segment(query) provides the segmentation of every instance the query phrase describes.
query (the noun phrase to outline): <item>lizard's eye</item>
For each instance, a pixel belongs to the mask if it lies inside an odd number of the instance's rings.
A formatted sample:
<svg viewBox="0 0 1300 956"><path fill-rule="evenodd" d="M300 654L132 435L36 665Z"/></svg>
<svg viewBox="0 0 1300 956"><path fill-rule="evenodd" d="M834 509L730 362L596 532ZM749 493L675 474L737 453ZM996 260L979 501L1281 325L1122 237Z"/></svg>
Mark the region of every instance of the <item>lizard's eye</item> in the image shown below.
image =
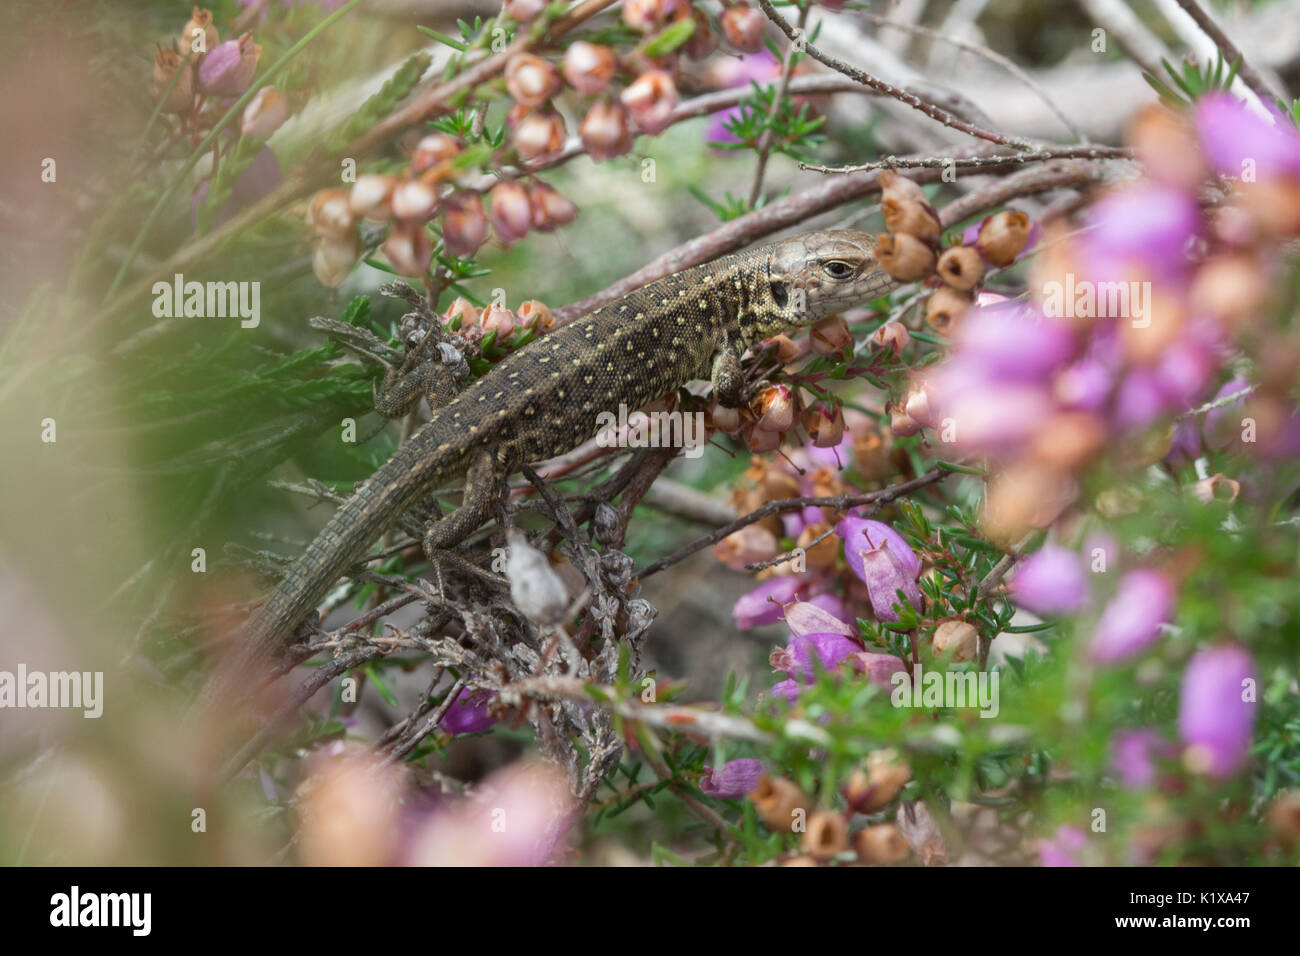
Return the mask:
<svg viewBox="0 0 1300 956"><path fill-rule="evenodd" d="M847 277L853 272L853 268L849 263L842 260L829 260L823 264L823 270L831 277L837 279L842 279Z"/></svg>

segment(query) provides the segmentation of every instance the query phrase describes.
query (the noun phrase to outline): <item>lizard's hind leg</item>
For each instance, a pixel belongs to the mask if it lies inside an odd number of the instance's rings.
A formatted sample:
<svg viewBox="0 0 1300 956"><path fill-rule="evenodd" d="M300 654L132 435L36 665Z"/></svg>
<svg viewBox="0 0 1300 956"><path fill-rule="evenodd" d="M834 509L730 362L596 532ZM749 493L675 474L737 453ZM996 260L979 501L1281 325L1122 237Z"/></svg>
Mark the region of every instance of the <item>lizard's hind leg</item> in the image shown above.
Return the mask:
<svg viewBox="0 0 1300 956"><path fill-rule="evenodd" d="M467 469L462 503L457 509L431 523L426 530L422 543L424 551L438 575L440 591L443 587L439 554L450 550L470 535L492 516L500 499L506 476L499 465L495 449L486 446L475 450Z"/></svg>

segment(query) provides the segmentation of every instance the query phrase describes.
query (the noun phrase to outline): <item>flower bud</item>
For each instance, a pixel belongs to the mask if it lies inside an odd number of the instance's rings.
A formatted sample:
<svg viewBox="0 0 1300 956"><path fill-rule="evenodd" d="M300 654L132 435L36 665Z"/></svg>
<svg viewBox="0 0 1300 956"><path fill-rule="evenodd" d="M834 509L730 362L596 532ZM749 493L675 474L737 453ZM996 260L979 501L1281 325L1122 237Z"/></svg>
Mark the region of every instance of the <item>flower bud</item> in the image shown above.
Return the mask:
<svg viewBox="0 0 1300 956"><path fill-rule="evenodd" d="M741 432L741 436L748 450L756 455L774 451L781 446L782 432L759 428L748 422L743 422Z"/></svg>
<svg viewBox="0 0 1300 956"><path fill-rule="evenodd" d="M806 411L803 420L803 425L813 446L819 448L828 448L836 446L843 440L844 430L844 420L842 412L838 406L832 408L820 404Z"/></svg>
<svg viewBox="0 0 1300 956"><path fill-rule="evenodd" d="M317 192L308 207L306 221L310 228L319 235L334 239L342 239L351 234L356 220L351 208L349 192L340 188L331 188Z"/></svg>
<svg viewBox="0 0 1300 956"><path fill-rule="evenodd" d="M1251 688L1258 678L1254 660L1245 649L1234 643L1199 650L1187 664L1181 688L1178 722L1180 737L1185 747L1184 764L1193 772L1221 780L1233 775L1248 763L1258 705L1256 695Z"/></svg>
<svg viewBox="0 0 1300 956"><path fill-rule="evenodd" d="M478 324L480 309L466 298L462 297L456 297L442 315L444 325L449 324L453 319L460 318L459 329L465 329Z"/></svg>
<svg viewBox="0 0 1300 956"><path fill-rule="evenodd" d="M935 254L923 241L909 234L901 233L896 235L882 234L877 235L876 257L881 266L893 278L900 282L910 282L920 280L933 272L936 262Z"/></svg>
<svg viewBox="0 0 1300 956"><path fill-rule="evenodd" d="M910 341L910 334L905 326L901 322L891 321L880 326L873 333L870 340L874 347L893 352L894 357L898 357Z"/></svg>
<svg viewBox="0 0 1300 956"><path fill-rule="evenodd" d="M895 405L890 407L890 430L893 435L900 438L909 437L920 433L924 426L908 415L904 409Z"/></svg>
<svg viewBox="0 0 1300 956"><path fill-rule="evenodd" d="M580 93L584 95L594 95L606 87L613 76L617 66L617 56L611 48L579 40L570 45L565 53L563 61L563 75L566 81Z"/></svg>
<svg viewBox="0 0 1300 956"><path fill-rule="evenodd" d="M1012 210L1004 210L985 220L981 226L976 243L978 250L985 260L998 267L1004 267L1010 265L1022 251L1027 243L1030 229L1030 221L1025 213Z"/></svg>
<svg viewBox="0 0 1300 956"><path fill-rule="evenodd" d="M287 97L279 88L267 86L259 90L245 108L241 118L241 135L247 138L265 139L278 129L289 117L289 105Z"/></svg>
<svg viewBox="0 0 1300 956"><path fill-rule="evenodd" d="M763 773L761 760L753 758L741 758L729 761L719 768L705 768L708 773L700 782L701 791L710 796L731 799L741 798L754 789Z"/></svg>
<svg viewBox="0 0 1300 956"><path fill-rule="evenodd" d="M950 286L945 285L935 290L928 299L926 318L928 324L940 334L951 335L957 328L961 318L972 305L972 299L968 293L961 292Z"/></svg>
<svg viewBox="0 0 1300 956"><path fill-rule="evenodd" d="M905 393L902 404L902 409L906 416L922 426L936 427L937 423L932 400L931 387L928 382L921 380L915 384Z"/></svg>
<svg viewBox="0 0 1300 956"><path fill-rule="evenodd" d="M678 8L678 0L624 0L622 11L623 20L626 25L642 32L649 32L667 20Z"/></svg>
<svg viewBox="0 0 1300 956"><path fill-rule="evenodd" d="M394 187L391 199L391 207L393 215L400 220L421 223L430 220L437 210L438 198L434 187L419 179L411 180L400 180Z"/></svg>
<svg viewBox="0 0 1300 956"><path fill-rule="evenodd" d="M715 401L706 411L707 421L707 427L728 434L737 434L741 427L740 409L726 407Z"/></svg>
<svg viewBox="0 0 1300 956"><path fill-rule="evenodd" d="M783 365L788 365L807 355L811 349L811 343L805 338L793 339L784 332L763 341L764 343L774 346L778 362Z"/></svg>
<svg viewBox="0 0 1300 956"><path fill-rule="evenodd" d="M529 197L531 208L531 221L534 228L540 231L549 232L559 227L573 222L576 217L576 206L552 187L544 183L538 183L530 190Z"/></svg>
<svg viewBox="0 0 1300 956"><path fill-rule="evenodd" d="M892 864L906 859L910 852L906 839L894 824L877 824L858 831L853 835L853 847L861 862L879 864Z"/></svg>
<svg viewBox="0 0 1300 956"><path fill-rule="evenodd" d="M955 246L946 250L939 258L937 265L937 273L946 284L961 291L969 292L982 282L984 275L984 263L978 251L971 246Z"/></svg>
<svg viewBox="0 0 1300 956"><path fill-rule="evenodd" d="M891 200L900 203L904 202L927 203L928 201L921 186L891 169L884 169L879 175L878 181L880 185L882 201Z"/></svg>
<svg viewBox="0 0 1300 956"><path fill-rule="evenodd" d="M1258 263L1252 258L1242 255L1231 255L1212 258L1200 266L1189 292L1188 299L1221 320L1231 329L1240 329L1261 316L1270 294L1270 285Z"/></svg>
<svg viewBox="0 0 1300 956"><path fill-rule="evenodd" d="M767 19L764 14L743 2L737 2L725 9L720 16L720 24L724 36L731 45L746 53L756 53L763 49L763 37Z"/></svg>
<svg viewBox="0 0 1300 956"><path fill-rule="evenodd" d="M183 58L187 52L192 52L191 63L197 63L206 52L214 49L219 44L219 37L211 11L193 6L191 17L182 29L176 45L177 51ZM204 36L201 50L194 47L199 35Z"/></svg>
<svg viewBox="0 0 1300 956"><path fill-rule="evenodd" d="M317 244L313 253L312 262L313 271L319 281L327 287L336 288L346 279L360 258L361 253L359 239L354 232L340 238L322 237Z"/></svg>
<svg viewBox="0 0 1300 956"><path fill-rule="evenodd" d="M496 332L498 341L503 340L513 332L518 324L515 314L505 306L497 304L491 304L480 314L480 323L485 333Z"/></svg>
<svg viewBox="0 0 1300 956"><path fill-rule="evenodd" d="M776 557L780 552L780 546L775 536L767 529L751 524L734 532L715 544L711 549L715 557L726 566L736 571L744 571L748 565L768 561Z"/></svg>
<svg viewBox="0 0 1300 956"><path fill-rule="evenodd" d="M402 222L395 225L390 231L381 248L392 267L401 275L415 277L427 275L432 259L432 244L423 224L415 222Z"/></svg>
<svg viewBox="0 0 1300 956"><path fill-rule="evenodd" d="M633 143L628 112L621 102L601 102L592 103L580 126L579 132L584 148L594 162L601 162L625 154L632 149Z"/></svg>
<svg viewBox="0 0 1300 956"><path fill-rule="evenodd" d="M545 304L538 300L532 299L523 302L516 311L522 328L534 328L539 335L550 331L554 326L554 318L552 312Z"/></svg>
<svg viewBox="0 0 1300 956"><path fill-rule="evenodd" d="M883 200L880 209L887 228L894 234L908 234L927 242L937 242L941 229L939 221L927 203L911 201L900 201L892 198Z"/></svg>
<svg viewBox="0 0 1300 956"><path fill-rule="evenodd" d="M237 39L227 41L210 50L199 64L198 73L199 92L207 96L222 97L237 97L243 94L250 85L260 59L261 47L252 40L251 34L246 33Z"/></svg>
<svg viewBox="0 0 1300 956"><path fill-rule="evenodd" d="M1032 463L1026 463L1008 467L989 484L982 513L982 522L985 532L995 543L1009 549L1022 539L1031 529L1045 527L1055 521L1078 495L1078 484L1066 475Z"/></svg>
<svg viewBox="0 0 1300 956"><path fill-rule="evenodd" d="M391 216L391 196L396 183L396 178L389 174L372 174L360 174L352 187L349 198L350 208L355 215L374 221L383 222Z"/></svg>
<svg viewBox="0 0 1300 956"><path fill-rule="evenodd" d="M681 50L691 60L701 60L713 53L719 45L719 41L710 24L708 16L702 11L691 6L685 6L678 9L678 19L694 19L695 29Z"/></svg>
<svg viewBox="0 0 1300 956"><path fill-rule="evenodd" d="M516 182L503 182L494 187L489 194L491 205L489 216L491 224L499 239L506 244L512 243L523 237L531 227L533 214L528 192L525 187Z"/></svg>
<svg viewBox="0 0 1300 956"><path fill-rule="evenodd" d="M549 61L533 54L519 53L512 57L505 67L505 76L507 91L516 102L528 108L539 106L560 90L562 84L559 73Z"/></svg>
<svg viewBox="0 0 1300 956"><path fill-rule="evenodd" d="M505 0L504 11L509 17L518 23L527 23L536 18L547 7L547 0Z"/></svg>
<svg viewBox="0 0 1300 956"><path fill-rule="evenodd" d="M669 125L678 100L677 90L670 74L661 70L651 70L641 75L621 93L620 99L641 131L654 136Z"/></svg>
<svg viewBox="0 0 1300 956"><path fill-rule="evenodd" d="M816 860L828 860L848 849L848 824L842 814L831 811L818 811L808 818L802 844L804 851Z"/></svg>
<svg viewBox="0 0 1300 956"><path fill-rule="evenodd" d="M1029 446L1029 457L1038 464L1063 472L1075 471L1083 467L1104 449L1108 436L1108 430L1102 419L1088 412L1068 411L1052 415L1038 429Z"/></svg>
<svg viewBox="0 0 1300 956"><path fill-rule="evenodd" d="M810 329L809 338L813 351L822 356L839 356L853 341L847 322L842 315L834 314L818 321Z"/></svg>
<svg viewBox="0 0 1300 956"><path fill-rule="evenodd" d="M455 191L443 200L443 227L442 232L445 249L450 255L462 258L473 255L482 245L487 237L488 225L481 198L477 193L470 191Z"/></svg>
<svg viewBox="0 0 1300 956"><path fill-rule="evenodd" d="M531 620L542 625L554 625L562 621L569 603L568 592L562 579L551 566L545 554L530 545L524 533L516 528L507 530L507 552L505 573L510 583L511 601ZM494 306L488 311L499 310L500 306Z"/></svg>
<svg viewBox="0 0 1300 956"><path fill-rule="evenodd" d="M433 169L455 158L461 151L461 146L455 138L443 132L438 132L421 137L411 155L410 168L412 175L416 176Z"/></svg>
<svg viewBox="0 0 1300 956"><path fill-rule="evenodd" d="M1078 613L1087 605L1090 593L1083 562L1079 554L1057 545L1047 545L1022 560L1012 573L1008 581L1008 589L1013 600L1017 605L1037 615L1046 617Z"/></svg>
<svg viewBox="0 0 1300 956"><path fill-rule="evenodd" d="M182 114L189 112L193 104L195 88L194 72L190 64L186 64L184 70L176 81L162 108L165 113ZM155 97L160 97L171 82L173 77L182 66L183 58L172 49L160 47L155 57L151 91Z"/></svg>
<svg viewBox="0 0 1300 956"><path fill-rule="evenodd" d="M793 425L795 410L795 397L790 388L784 385L773 385L764 390L756 399L752 409L757 420L755 425L758 429L780 433L787 430Z"/></svg>
<svg viewBox="0 0 1300 956"><path fill-rule="evenodd" d="M566 132L564 120L558 112L548 110L530 113L521 119L512 133L512 142L519 156L525 160L531 160L555 154L564 147Z"/></svg>
<svg viewBox="0 0 1300 956"><path fill-rule="evenodd" d="M772 777L764 775L749 796L758 814L771 829L780 832L789 832L794 822L796 811L803 810L807 807L807 799L797 784L783 777Z"/></svg>
<svg viewBox="0 0 1300 956"><path fill-rule="evenodd" d="M915 577L904 565L892 548L882 543L879 547L860 551L862 573L861 578L866 585L871 605L878 621L897 621L900 617L894 606L900 602L897 592L901 589L906 600L918 612L923 609L923 602Z"/></svg>
<svg viewBox="0 0 1300 956"><path fill-rule="evenodd" d="M956 663L971 661L975 658L978 646L978 631L971 624L961 621L947 621L937 627L932 638L932 649L938 654L952 653L952 661Z"/></svg>
<svg viewBox="0 0 1300 956"><path fill-rule="evenodd" d="M1140 654L1158 641L1165 624L1172 620L1176 600L1175 585L1166 575L1153 570L1140 568L1125 573L1120 580L1115 594L1105 607L1094 629L1089 646L1089 654L1095 661L1108 664L1118 663Z"/></svg>

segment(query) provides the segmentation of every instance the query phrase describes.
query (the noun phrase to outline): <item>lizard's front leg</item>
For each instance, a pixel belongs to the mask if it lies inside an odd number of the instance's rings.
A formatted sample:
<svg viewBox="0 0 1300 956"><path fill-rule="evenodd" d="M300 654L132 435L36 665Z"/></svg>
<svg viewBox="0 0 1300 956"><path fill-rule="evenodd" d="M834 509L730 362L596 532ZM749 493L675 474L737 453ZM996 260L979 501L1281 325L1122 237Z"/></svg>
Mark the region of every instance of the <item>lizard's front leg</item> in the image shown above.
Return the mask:
<svg viewBox="0 0 1300 956"><path fill-rule="evenodd" d="M743 403L744 381L739 352L730 342L725 342L715 353L712 366L711 378L715 400L725 408L737 408Z"/></svg>

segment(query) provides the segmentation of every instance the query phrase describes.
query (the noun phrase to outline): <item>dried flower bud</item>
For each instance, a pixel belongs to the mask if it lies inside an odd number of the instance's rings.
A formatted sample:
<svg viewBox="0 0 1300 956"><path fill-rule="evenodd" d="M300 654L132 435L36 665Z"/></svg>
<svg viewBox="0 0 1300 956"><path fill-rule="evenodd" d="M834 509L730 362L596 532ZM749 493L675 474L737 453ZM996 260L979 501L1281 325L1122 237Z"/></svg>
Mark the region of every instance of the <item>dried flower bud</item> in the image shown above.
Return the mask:
<svg viewBox="0 0 1300 956"><path fill-rule="evenodd" d="M756 454L774 451L781 446L781 432L758 428L751 423L746 422L742 424L741 435L748 450Z"/></svg>
<svg viewBox="0 0 1300 956"><path fill-rule="evenodd" d="M1188 298L1233 329L1239 329L1260 317L1270 293L1270 284L1259 265L1252 257L1244 255L1229 255L1212 258L1201 265L1192 284Z"/></svg>
<svg viewBox="0 0 1300 956"><path fill-rule="evenodd" d="M494 303L488 306L480 315L480 323L485 333L496 332L498 342L513 333L518 324L515 314L505 306Z"/></svg>
<svg viewBox="0 0 1300 956"><path fill-rule="evenodd" d="M935 270L936 259L935 254L927 244L910 234L902 233L896 235L880 234L877 237L876 257L881 266L893 278L900 282L911 282L924 278Z"/></svg>
<svg viewBox="0 0 1300 956"><path fill-rule="evenodd" d="M770 344L775 347L777 360L783 365L787 365L807 355L811 349L811 343L805 338L793 339L784 332L764 341L764 344Z"/></svg>
<svg viewBox="0 0 1300 956"><path fill-rule="evenodd" d="M361 256L359 238L354 232L340 238L323 237L317 244L313 253L312 262L313 271L319 281L327 287L336 288L346 279Z"/></svg>
<svg viewBox="0 0 1300 956"><path fill-rule="evenodd" d="M459 328L464 329L478 324L480 309L466 298L458 296L449 306L442 316L444 324L449 324L453 319L460 318Z"/></svg>
<svg viewBox="0 0 1300 956"><path fill-rule="evenodd" d="M736 571L745 571L747 565L771 560L780 553L780 546L775 536L768 530L757 525L748 525L717 542L711 549L715 557L726 566Z"/></svg>
<svg viewBox="0 0 1300 956"><path fill-rule="evenodd" d="M856 804L861 812L869 813L878 811L893 801L911 777L911 768L902 761L898 752L892 748L882 748L869 754L866 761L866 779L868 790Z"/></svg>
<svg viewBox="0 0 1300 956"><path fill-rule="evenodd" d="M836 446L843 440L844 428L844 418L840 407L831 408L820 404L808 410L803 419L803 425L814 447L827 448Z"/></svg>
<svg viewBox="0 0 1300 956"><path fill-rule="evenodd" d="M246 33L237 39L227 41L210 50L199 65L198 72L199 92L207 96L222 97L237 97L243 94L251 83L260 58L261 47L252 40L251 34Z"/></svg>
<svg viewBox="0 0 1300 956"><path fill-rule="evenodd" d="M393 215L400 220L422 223L431 219L437 210L438 198L434 188L423 180L401 180L394 186L390 204Z"/></svg>
<svg viewBox="0 0 1300 956"><path fill-rule="evenodd" d="M848 849L848 823L840 813L829 811L820 811L813 814L808 818L802 844L804 851L810 856L819 860L828 860Z"/></svg>
<svg viewBox="0 0 1300 956"><path fill-rule="evenodd" d="M756 53L763 49L763 37L767 19L764 14L743 2L737 2L724 10L720 17L720 24L724 36L731 45L746 53Z"/></svg>
<svg viewBox="0 0 1300 956"><path fill-rule="evenodd" d="M955 332L961 318L971 306L973 301L969 294L961 292L950 286L942 286L932 293L927 304L926 322L940 334L951 335Z"/></svg>
<svg viewBox="0 0 1300 956"><path fill-rule="evenodd" d="M528 192L523 185L516 182L503 182L494 187L489 194L491 205L489 216L491 224L499 239L507 244L517 241L525 235L531 227L533 214Z"/></svg>
<svg viewBox="0 0 1300 956"><path fill-rule="evenodd" d="M924 203L928 202L921 186L891 169L886 169L881 171L878 179L881 189L882 200L893 200L899 202L909 202Z"/></svg>
<svg viewBox="0 0 1300 956"><path fill-rule="evenodd" d="M1160 105L1150 104L1137 111L1129 121L1124 139L1137 153L1138 160L1149 175L1162 183L1190 191L1199 189L1207 175L1200 148L1191 125L1186 117Z"/></svg>
<svg viewBox="0 0 1300 956"><path fill-rule="evenodd" d="M764 430L783 433L793 425L795 412L795 397L790 388L784 385L773 385L765 389L754 401L752 409L756 419L756 428Z"/></svg>
<svg viewBox="0 0 1300 956"><path fill-rule="evenodd" d="M190 18L181 31L176 46L177 51L182 57L188 52L192 52L191 62L196 64L207 51L215 49L219 42L218 31L213 21L213 14L209 11L194 5ZM200 35L204 38L201 44L196 44Z"/></svg>
<svg viewBox="0 0 1300 956"><path fill-rule="evenodd" d="M559 73L549 61L533 54L519 53L512 57L505 68L505 78L508 92L517 103L530 108L539 106L560 90L562 83Z"/></svg>
<svg viewBox="0 0 1300 956"><path fill-rule="evenodd" d="M678 0L625 0L622 11L624 23L631 28L644 32L649 32L667 20L678 8Z"/></svg>
<svg viewBox="0 0 1300 956"><path fill-rule="evenodd" d="M531 620L542 625L554 625L562 622L569 603L568 592L561 577L556 573L543 553L529 544L525 534L517 528L507 530L507 551L505 573L510 583L511 601Z"/></svg>
<svg viewBox="0 0 1300 956"><path fill-rule="evenodd" d="M1300 794L1293 790L1280 793L1269 811L1267 817L1270 829L1283 845L1289 847L1300 841Z"/></svg>
<svg viewBox="0 0 1300 956"><path fill-rule="evenodd" d="M432 244L423 224L415 222L403 222L395 225L390 231L381 248L389 262L398 274L406 276L423 276L427 274L432 260Z"/></svg>
<svg viewBox="0 0 1300 956"><path fill-rule="evenodd" d="M600 162L625 154L632 149L633 143L628 112L621 102L595 102L588 110L579 128L579 133L585 150L595 162Z"/></svg>
<svg viewBox="0 0 1300 956"><path fill-rule="evenodd" d="M987 261L996 266L1003 267L1010 265L1022 251L1027 243L1030 230L1030 221L1025 213L1012 210L1003 210L986 220L980 228L976 245L980 253Z"/></svg>
<svg viewBox="0 0 1300 956"><path fill-rule="evenodd" d="M333 239L343 239L351 234L355 221L348 192L340 188L329 188L316 193L308 207L306 218L308 226L319 235Z"/></svg>
<svg viewBox="0 0 1300 956"><path fill-rule="evenodd" d="M1039 427L1030 445L1029 458L1046 467L1064 472L1073 471L1083 466L1104 448L1108 435L1108 431L1104 422L1092 413L1077 411L1056 413Z"/></svg>
<svg viewBox="0 0 1300 956"><path fill-rule="evenodd" d="M641 75L621 93L620 98L639 129L647 134L656 135L670 124L672 114L678 102L677 90L670 73L660 70L651 70Z"/></svg>
<svg viewBox="0 0 1300 956"><path fill-rule="evenodd" d="M554 328L554 318L551 310L541 301L534 299L523 301L517 310L517 315L523 328L535 328L538 334L544 334Z"/></svg>
<svg viewBox="0 0 1300 956"><path fill-rule="evenodd" d="M710 24L708 16L702 11L692 6L679 7L677 19L694 19L695 27L682 49L688 59L701 60L713 53L718 47L719 41Z"/></svg>
<svg viewBox="0 0 1300 956"><path fill-rule="evenodd" d="M890 864L902 861L909 855L910 849L905 838L894 824L879 824L864 828L853 835L853 847L861 862L879 864Z"/></svg>
<svg viewBox="0 0 1300 956"><path fill-rule="evenodd" d="M184 61L173 49L160 47L155 57L151 90L154 97L161 97ZM193 105L195 89L194 72L188 64L177 79L163 107L163 112L175 114L187 113Z"/></svg>
<svg viewBox="0 0 1300 956"><path fill-rule="evenodd" d="M932 649L939 654L952 652L952 661L958 663L974 660L978 646L978 631L970 624L960 621L947 621L937 627L932 638Z"/></svg>
<svg viewBox="0 0 1300 956"><path fill-rule="evenodd" d="M937 273L946 284L961 291L970 292L983 281L985 269L983 261L978 251L971 246L954 246L944 251L937 262Z"/></svg>
<svg viewBox="0 0 1300 956"><path fill-rule="evenodd" d="M456 191L443 199L443 239L446 250L450 255L463 258L474 254L487 238L488 224L482 201L478 193L470 191Z"/></svg>
<svg viewBox="0 0 1300 956"><path fill-rule="evenodd" d="M505 0L504 11L509 17L518 23L527 23L536 18L547 7L547 0Z"/></svg>
<svg viewBox="0 0 1300 956"><path fill-rule="evenodd" d="M882 201L881 211L887 228L894 234L908 234L927 242L937 242L941 231L940 223L928 203L912 201L902 201L891 198Z"/></svg>
<svg viewBox="0 0 1300 956"><path fill-rule="evenodd" d="M880 326L873 333L870 341L874 347L891 351L896 358L910 342L910 334L904 325L897 321L891 321Z"/></svg>
<svg viewBox="0 0 1300 956"><path fill-rule="evenodd" d="M890 407L890 430L895 437L908 437L920 433L923 429L923 425L909 416L903 408L896 405Z"/></svg>
<svg viewBox="0 0 1300 956"><path fill-rule="evenodd" d="M443 132L438 132L421 137L411 155L410 168L412 175L416 176L433 169L455 158L461 151L461 146L455 138Z"/></svg>
<svg viewBox="0 0 1300 956"><path fill-rule="evenodd" d="M529 196L531 207L532 226L539 231L549 232L559 227L573 222L576 217L577 207L552 187L544 183L537 183L530 191Z"/></svg>
<svg viewBox="0 0 1300 956"><path fill-rule="evenodd" d="M558 112L548 110L530 113L521 119L512 132L512 142L520 157L525 160L531 160L555 154L563 148L565 142L566 130L563 118Z"/></svg>
<svg viewBox="0 0 1300 956"><path fill-rule="evenodd" d="M355 215L374 221L385 221L391 216L391 196L396 183L396 178L389 174L372 174L360 174L352 187L349 198L350 208Z"/></svg>
<svg viewBox="0 0 1300 956"><path fill-rule="evenodd" d="M1012 547L1033 528L1045 527L1055 520L1078 494L1078 484L1067 475L1034 463L1021 463L1007 468L989 483L982 514L982 524L989 538L1003 547Z"/></svg>
<svg viewBox="0 0 1300 956"><path fill-rule="evenodd" d="M821 356L839 356L854 340L843 315L835 314L820 320L811 327L809 335L812 350Z"/></svg>
<svg viewBox="0 0 1300 956"><path fill-rule="evenodd" d="M749 796L758 814L771 829L780 832L789 832L795 820L795 813L808 807L806 797L797 784L787 778L764 775Z"/></svg>
<svg viewBox="0 0 1300 956"><path fill-rule="evenodd" d="M805 526L796 539L796 546L804 550L804 556L807 567L813 571L826 570L834 567L838 560L840 551L840 544L834 535L827 535L830 525L825 521Z"/></svg>
<svg viewBox="0 0 1300 956"><path fill-rule="evenodd" d="M582 95L594 95L606 87L613 76L617 66L617 57L612 48L579 40L570 45L565 53L562 66L564 79Z"/></svg>
<svg viewBox="0 0 1300 956"><path fill-rule="evenodd" d="M1227 478L1221 474L1217 474L1196 482L1192 487L1192 493L1200 502L1207 503L1217 500L1232 502L1236 500L1240 492L1240 483Z"/></svg>
<svg viewBox="0 0 1300 956"><path fill-rule="evenodd" d="M259 90L245 108L241 118L241 136L252 139L262 139L268 137L278 129L289 117L289 104L286 95L275 86L266 86Z"/></svg>

